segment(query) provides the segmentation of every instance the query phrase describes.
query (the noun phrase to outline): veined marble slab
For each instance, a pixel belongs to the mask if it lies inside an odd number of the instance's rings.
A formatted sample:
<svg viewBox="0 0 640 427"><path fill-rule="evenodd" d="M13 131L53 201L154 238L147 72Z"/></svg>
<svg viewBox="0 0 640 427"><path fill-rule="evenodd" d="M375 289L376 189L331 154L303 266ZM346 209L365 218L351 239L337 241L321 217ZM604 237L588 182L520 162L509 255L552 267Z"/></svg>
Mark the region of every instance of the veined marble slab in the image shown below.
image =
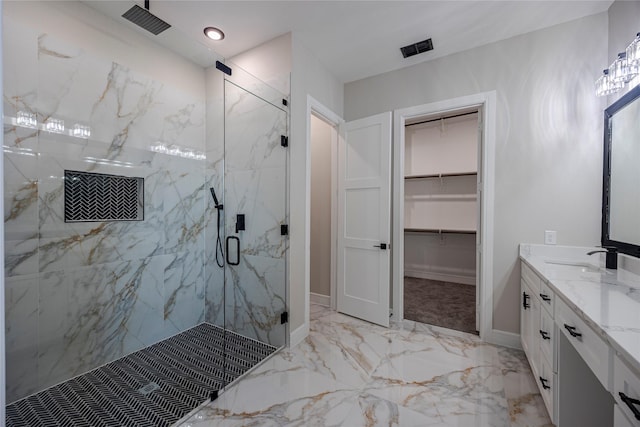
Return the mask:
<svg viewBox="0 0 640 427"><path fill-rule="evenodd" d="M471 335L449 335L446 330L410 322L387 329L336 313L312 304L311 330L307 339L295 348L284 349L226 390L217 400L208 404L180 425L184 427L227 426L428 426L448 427L507 426L552 427L523 352L486 344Z"/></svg>
<svg viewBox="0 0 640 427"><path fill-rule="evenodd" d="M95 52L87 52L70 43L10 21L3 29L14 42L4 50L4 132L5 256L7 343L7 402L15 400L130 353L204 321L205 315L205 226L208 216L205 160L153 151L158 144L180 147L181 153L205 153L205 94L193 95L148 77ZM144 178L144 221L69 223L64 221L64 173L66 169ZM18 112L32 114L37 123L31 127L17 120ZM50 119L64 120L64 131L49 131L46 125ZM69 131L77 125L90 127L90 136L78 137Z"/></svg>
<svg viewBox="0 0 640 427"><path fill-rule="evenodd" d="M235 266L228 263L225 268L225 326L238 333L278 347L285 344L285 326L280 323L280 315L286 308L286 257L288 246L288 236L282 236L280 227L287 219L286 193L287 149L281 146L281 136L287 135L287 116L286 112L230 82L225 82L225 158L224 163L225 201L225 235L237 237L239 241L239 252L234 240L227 254L228 259L240 262ZM245 229L236 231L237 214L245 214Z"/></svg>
<svg viewBox="0 0 640 427"><path fill-rule="evenodd" d="M623 254L618 255L618 270L611 270L604 268L604 254L589 256L585 253L600 248L582 247L553 247L542 245L521 244L520 249L520 258L540 275L545 278L558 297L565 302L633 367L640 373L640 273L640 260ZM571 267L572 262L592 266L592 268Z"/></svg>

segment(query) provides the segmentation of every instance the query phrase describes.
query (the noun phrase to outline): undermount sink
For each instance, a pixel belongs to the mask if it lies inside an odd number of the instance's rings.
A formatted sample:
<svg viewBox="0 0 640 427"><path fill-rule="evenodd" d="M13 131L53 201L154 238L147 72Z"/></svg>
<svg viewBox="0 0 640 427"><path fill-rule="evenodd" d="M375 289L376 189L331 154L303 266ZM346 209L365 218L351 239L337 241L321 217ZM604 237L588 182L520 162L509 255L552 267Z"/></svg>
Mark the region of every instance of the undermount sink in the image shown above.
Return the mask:
<svg viewBox="0 0 640 427"><path fill-rule="evenodd" d="M599 273L603 270L597 266L587 262L574 261L556 260L546 260L545 263L557 266L562 266L567 267L573 269L578 269L582 272Z"/></svg>

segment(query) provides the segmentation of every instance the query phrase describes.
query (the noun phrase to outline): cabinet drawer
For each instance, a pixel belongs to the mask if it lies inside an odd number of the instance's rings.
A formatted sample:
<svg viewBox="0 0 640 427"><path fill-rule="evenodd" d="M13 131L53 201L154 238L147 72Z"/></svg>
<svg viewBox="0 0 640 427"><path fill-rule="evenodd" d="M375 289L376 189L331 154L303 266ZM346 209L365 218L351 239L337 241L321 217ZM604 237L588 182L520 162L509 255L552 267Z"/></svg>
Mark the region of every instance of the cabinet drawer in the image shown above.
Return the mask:
<svg viewBox="0 0 640 427"><path fill-rule="evenodd" d="M552 291L547 283L541 280L540 285L540 290L539 295L541 302L541 306L545 307L552 316L554 312L554 305L555 295L553 291Z"/></svg>
<svg viewBox="0 0 640 427"><path fill-rule="evenodd" d="M540 291L540 286L541 280L537 274L525 263L521 261L521 276L523 280L525 280L531 289L535 293L536 297Z"/></svg>
<svg viewBox="0 0 640 427"><path fill-rule="evenodd" d="M614 358L614 369L613 394L620 411L625 414L627 419L634 421L634 426L640 426L640 421L636 417L629 405L633 406L640 415L640 404L626 403L620 394L623 393L626 398L625 400L632 399L640 403L640 377L634 372L616 355Z"/></svg>
<svg viewBox="0 0 640 427"><path fill-rule="evenodd" d="M556 323L559 329L563 333L592 371L606 390L611 391L612 387L611 380L612 380L611 369L611 351L608 345L575 313L567 306L565 302L558 298L555 303L556 307L555 316Z"/></svg>
<svg viewBox="0 0 640 427"><path fill-rule="evenodd" d="M540 371L537 378L538 385L544 402L549 414L550 419L554 420L554 395L557 383L557 376L553 372L551 367L548 362L543 358L540 359Z"/></svg>
<svg viewBox="0 0 640 427"><path fill-rule="evenodd" d="M616 404L615 406L614 404L614 427L635 427L640 424L632 424L632 422L624 415L623 410L620 409L620 405Z"/></svg>
<svg viewBox="0 0 640 427"><path fill-rule="evenodd" d="M541 357L546 358L554 372L557 372L554 357L554 325L553 317L544 309L540 309L540 319L538 335L540 346Z"/></svg>

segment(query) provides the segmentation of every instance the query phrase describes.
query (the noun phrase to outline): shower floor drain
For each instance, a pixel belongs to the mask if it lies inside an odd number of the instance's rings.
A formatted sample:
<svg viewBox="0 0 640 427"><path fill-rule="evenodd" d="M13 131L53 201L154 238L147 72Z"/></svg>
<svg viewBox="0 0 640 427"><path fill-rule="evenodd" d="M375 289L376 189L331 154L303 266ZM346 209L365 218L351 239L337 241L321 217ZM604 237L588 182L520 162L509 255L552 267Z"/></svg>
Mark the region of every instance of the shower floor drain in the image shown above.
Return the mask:
<svg viewBox="0 0 640 427"><path fill-rule="evenodd" d="M160 387L157 383L152 382L139 389L137 391L143 395L146 395L160 388Z"/></svg>
<svg viewBox="0 0 640 427"><path fill-rule="evenodd" d="M275 347L264 344L209 324L201 324L189 330L75 378L8 405L6 409L6 425L12 427L62 426L67 427L85 426L100 427L105 426L168 427L205 401L215 392L244 373L275 351Z"/></svg>

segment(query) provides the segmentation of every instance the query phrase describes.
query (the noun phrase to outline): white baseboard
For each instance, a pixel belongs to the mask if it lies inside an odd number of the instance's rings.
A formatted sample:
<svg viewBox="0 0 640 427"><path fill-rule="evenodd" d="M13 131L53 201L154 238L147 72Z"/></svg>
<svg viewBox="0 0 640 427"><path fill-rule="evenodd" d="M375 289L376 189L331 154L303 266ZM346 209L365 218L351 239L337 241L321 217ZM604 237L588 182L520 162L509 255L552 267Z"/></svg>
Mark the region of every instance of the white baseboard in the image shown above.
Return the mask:
<svg viewBox="0 0 640 427"><path fill-rule="evenodd" d="M329 307L330 307L331 301L331 300L330 296L310 292L310 302L313 303L324 306Z"/></svg>
<svg viewBox="0 0 640 427"><path fill-rule="evenodd" d="M494 329L491 332L489 337L482 337L484 341L497 345L522 350L520 334L513 333Z"/></svg>
<svg viewBox="0 0 640 427"><path fill-rule="evenodd" d="M470 285L476 285L476 280L475 276L459 275L426 271L425 270L409 269L405 268L404 273L405 276L425 279Z"/></svg>
<svg viewBox="0 0 640 427"><path fill-rule="evenodd" d="M309 323L304 323L293 331L290 335L289 346L290 348L294 347L300 343L305 340L309 333Z"/></svg>

